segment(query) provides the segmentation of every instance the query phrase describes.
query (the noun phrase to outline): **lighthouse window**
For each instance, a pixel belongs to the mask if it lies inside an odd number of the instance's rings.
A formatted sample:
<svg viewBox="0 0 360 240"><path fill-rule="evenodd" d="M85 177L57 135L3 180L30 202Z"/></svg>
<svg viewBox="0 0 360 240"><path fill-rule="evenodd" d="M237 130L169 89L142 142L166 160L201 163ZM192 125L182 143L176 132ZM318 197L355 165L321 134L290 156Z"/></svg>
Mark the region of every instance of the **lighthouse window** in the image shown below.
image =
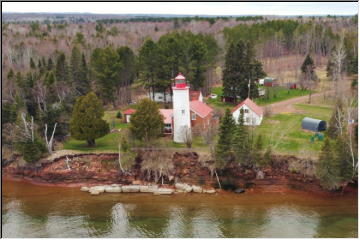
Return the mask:
<svg viewBox="0 0 360 240"><path fill-rule="evenodd" d="M185 110L181 110L182 115L186 114L185 113Z"/></svg>

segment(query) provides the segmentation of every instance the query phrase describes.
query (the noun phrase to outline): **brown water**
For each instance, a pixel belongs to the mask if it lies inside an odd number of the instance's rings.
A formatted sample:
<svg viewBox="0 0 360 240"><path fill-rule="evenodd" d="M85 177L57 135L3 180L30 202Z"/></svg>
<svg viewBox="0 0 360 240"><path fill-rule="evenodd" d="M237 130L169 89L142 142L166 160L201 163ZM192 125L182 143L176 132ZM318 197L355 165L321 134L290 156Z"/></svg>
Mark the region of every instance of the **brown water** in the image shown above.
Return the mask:
<svg viewBox="0 0 360 240"><path fill-rule="evenodd" d="M357 200L355 196L324 198L302 193L246 193L241 195L231 194L218 194L214 195L192 194L165 196L155 196L148 194L104 194L95 196L82 192L77 188L70 188L35 186L28 183L8 181L3 181L3 196L2 224L3 237L357 237L358 233L357 206Z"/></svg>

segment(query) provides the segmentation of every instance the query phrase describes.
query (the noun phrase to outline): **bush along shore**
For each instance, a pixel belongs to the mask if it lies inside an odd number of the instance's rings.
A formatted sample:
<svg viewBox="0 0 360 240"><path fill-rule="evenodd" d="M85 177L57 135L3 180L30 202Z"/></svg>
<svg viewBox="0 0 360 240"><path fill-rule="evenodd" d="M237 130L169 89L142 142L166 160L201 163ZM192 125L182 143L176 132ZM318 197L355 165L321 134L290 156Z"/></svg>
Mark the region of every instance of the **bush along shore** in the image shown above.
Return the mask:
<svg viewBox="0 0 360 240"><path fill-rule="evenodd" d="M230 162L221 169L217 169L214 162L209 155L192 152L166 152L155 150L141 150L125 170L120 170L118 154L114 153L84 154L76 154L60 156L47 162L28 164L21 166L16 158L11 160L3 160L3 178L8 179L17 179L29 181L36 184L51 186L79 187L83 191L96 195L103 193L147 193L161 195L165 195L177 193L209 193L224 192L224 190L233 191L237 193L251 192L259 190L263 192L285 192L289 190L300 190L317 194L342 194L350 192L356 192L357 183L337 191L328 191L322 188L319 181L315 176L315 163L310 160L300 159L294 156L274 155L270 164L263 167L244 167L236 162Z"/></svg>

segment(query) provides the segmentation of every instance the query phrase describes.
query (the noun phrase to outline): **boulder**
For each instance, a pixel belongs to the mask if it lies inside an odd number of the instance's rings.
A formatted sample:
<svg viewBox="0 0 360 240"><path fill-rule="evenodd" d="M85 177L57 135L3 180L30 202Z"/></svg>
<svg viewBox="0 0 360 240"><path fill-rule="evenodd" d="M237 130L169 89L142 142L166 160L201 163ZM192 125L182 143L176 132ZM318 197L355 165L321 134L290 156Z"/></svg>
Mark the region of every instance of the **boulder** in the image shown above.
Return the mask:
<svg viewBox="0 0 360 240"><path fill-rule="evenodd" d="M192 191L196 193L202 193L202 187L194 185L192 187Z"/></svg>
<svg viewBox="0 0 360 240"><path fill-rule="evenodd" d="M82 186L80 190L85 192L89 192L89 187L83 186L83 188Z"/></svg>
<svg viewBox="0 0 360 240"><path fill-rule="evenodd" d="M207 193L212 194L216 193L215 189L203 189L203 193Z"/></svg>
<svg viewBox="0 0 360 240"><path fill-rule="evenodd" d="M116 186L110 185L111 186L106 186L105 188L105 192L112 193L120 193L122 192L122 188L120 186Z"/></svg>
<svg viewBox="0 0 360 240"><path fill-rule="evenodd" d="M155 193L153 192L157 191L158 187L155 185L150 185L148 186L144 185L140 185L139 187L139 191L143 193Z"/></svg>
<svg viewBox="0 0 360 240"><path fill-rule="evenodd" d="M99 195L100 193L101 192L93 189L90 189L90 194L93 195Z"/></svg>
<svg viewBox="0 0 360 240"><path fill-rule="evenodd" d="M91 192L92 191L96 191L100 193L103 193L105 191L105 187L107 186L92 186L94 187L90 187L89 191Z"/></svg>
<svg viewBox="0 0 360 240"><path fill-rule="evenodd" d="M234 192L238 194L244 193L246 191L244 190L245 189L239 188L234 191Z"/></svg>
<svg viewBox="0 0 360 240"><path fill-rule="evenodd" d="M140 190L140 186L138 185L125 185L127 186L123 186L121 187L122 191L122 192L126 193L135 192L139 192Z"/></svg>
<svg viewBox="0 0 360 240"><path fill-rule="evenodd" d="M192 187L185 183L176 183L175 186L176 189L182 191L182 192L186 192L187 193L192 191L193 189Z"/></svg>
<svg viewBox="0 0 360 240"><path fill-rule="evenodd" d="M154 195L170 195L174 193L174 189L164 188L158 188L154 193Z"/></svg>

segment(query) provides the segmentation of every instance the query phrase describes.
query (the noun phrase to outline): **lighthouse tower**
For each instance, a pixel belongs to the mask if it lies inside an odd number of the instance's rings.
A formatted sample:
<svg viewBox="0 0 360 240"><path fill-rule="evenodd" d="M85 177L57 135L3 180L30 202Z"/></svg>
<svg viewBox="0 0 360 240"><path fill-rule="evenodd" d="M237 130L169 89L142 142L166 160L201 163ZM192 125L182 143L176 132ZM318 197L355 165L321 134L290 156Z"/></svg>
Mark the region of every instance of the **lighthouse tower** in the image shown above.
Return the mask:
<svg viewBox="0 0 360 240"><path fill-rule="evenodd" d="M180 73L175 79L175 84L172 88L173 92L173 130L174 142L182 143L185 142L185 137L186 131L191 128L190 113L189 89L189 86L187 86L185 77Z"/></svg>

